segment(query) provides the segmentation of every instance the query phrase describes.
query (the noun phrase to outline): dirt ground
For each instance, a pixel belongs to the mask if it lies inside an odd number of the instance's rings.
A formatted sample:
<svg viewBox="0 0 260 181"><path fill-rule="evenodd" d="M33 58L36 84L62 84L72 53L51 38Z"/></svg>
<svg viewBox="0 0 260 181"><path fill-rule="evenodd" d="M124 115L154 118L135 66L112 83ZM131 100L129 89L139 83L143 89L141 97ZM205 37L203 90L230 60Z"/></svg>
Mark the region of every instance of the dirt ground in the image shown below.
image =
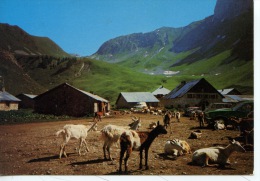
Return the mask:
<svg viewBox="0 0 260 181"><path fill-rule="evenodd" d="M77 153L78 140L70 140L66 150L69 157L58 159L59 146L63 138L54 136L56 132L66 124L86 124L88 125L92 123L92 119L61 121L54 122L21 124L17 125L0 125L0 175L118 175L119 153L120 149L112 145L112 156L116 159L112 161L103 160L103 149L102 151L103 142L100 138L100 131L90 132L87 138L87 141L90 151L80 157ZM167 140L175 138L186 140L194 151L201 148L220 145L225 146L229 144L229 138L234 138L239 135L239 131L229 130L219 130L215 131L208 129L201 129L202 133L202 137L198 139L188 139L192 130L197 130L199 125L197 121L182 117L180 123L173 119L172 122L172 133L168 130L167 135L161 135L155 139L150 148L149 153L149 170L139 170L139 153L134 151L129 159L129 175L252 175L254 171L254 151L249 151L242 153L235 152L230 156L231 165L225 168L213 167L206 167L202 168L199 166L191 165L191 154L180 156L175 159L164 156L164 145ZM130 114L125 115L119 115L104 118L98 124L98 131L108 124L112 124L126 126L132 122ZM142 119L142 125L140 130L149 130L148 125L153 121L160 121L162 124L162 116L149 115L143 114L135 114Z"/></svg>

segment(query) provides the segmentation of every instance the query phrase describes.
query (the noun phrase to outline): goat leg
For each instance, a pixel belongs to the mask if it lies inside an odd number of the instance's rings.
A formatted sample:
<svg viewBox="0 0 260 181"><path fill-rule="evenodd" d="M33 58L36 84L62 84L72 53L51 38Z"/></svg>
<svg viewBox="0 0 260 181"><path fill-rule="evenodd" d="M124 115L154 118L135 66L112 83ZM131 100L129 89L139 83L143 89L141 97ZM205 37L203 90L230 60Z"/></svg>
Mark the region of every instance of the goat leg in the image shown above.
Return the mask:
<svg viewBox="0 0 260 181"><path fill-rule="evenodd" d="M143 158L142 153L143 151L140 149L140 160L139 169L142 169L142 156Z"/></svg>
<svg viewBox="0 0 260 181"><path fill-rule="evenodd" d="M119 173L122 173L122 162L124 154L126 150L125 149L121 149L120 154L119 167Z"/></svg>
<svg viewBox="0 0 260 181"><path fill-rule="evenodd" d="M108 145L104 144L103 147L104 159L106 160L107 159L106 156L106 146Z"/></svg>
<svg viewBox="0 0 260 181"><path fill-rule="evenodd" d="M148 149L150 148L146 149L145 150L145 162L146 170L150 169L149 168L148 163Z"/></svg>

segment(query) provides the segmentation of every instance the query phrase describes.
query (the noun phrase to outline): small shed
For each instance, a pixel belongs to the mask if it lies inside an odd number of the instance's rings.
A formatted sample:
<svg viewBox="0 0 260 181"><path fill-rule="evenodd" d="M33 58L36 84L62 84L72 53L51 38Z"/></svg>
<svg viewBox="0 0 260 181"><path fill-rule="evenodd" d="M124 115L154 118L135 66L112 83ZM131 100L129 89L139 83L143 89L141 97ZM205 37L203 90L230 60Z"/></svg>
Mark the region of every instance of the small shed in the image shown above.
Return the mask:
<svg viewBox="0 0 260 181"><path fill-rule="evenodd" d="M93 115L94 112L101 112L106 113L110 108L109 101L99 96L76 88L72 86L67 83L64 83L34 98L35 102L34 108L36 112L44 114L65 115L78 117L88 115Z"/></svg>
<svg viewBox="0 0 260 181"><path fill-rule="evenodd" d="M147 104L148 108L149 106L156 107L158 106L159 101L152 93L148 92L121 92L118 97L116 103L116 107L119 108L129 108L127 109L134 107L137 103L141 102L145 102Z"/></svg>
<svg viewBox="0 0 260 181"><path fill-rule="evenodd" d="M16 96L16 97L20 99L21 101L19 103L19 108L21 108L25 109L32 108L33 110L34 106L34 98L38 95L26 94L22 93Z"/></svg>
<svg viewBox="0 0 260 181"><path fill-rule="evenodd" d="M154 91L152 93L155 97L159 99L163 97L169 93L171 91L163 86L161 86Z"/></svg>
<svg viewBox="0 0 260 181"><path fill-rule="evenodd" d="M236 89L234 88L228 88L230 89L225 89L217 90L223 95L241 95L243 94Z"/></svg>
<svg viewBox="0 0 260 181"><path fill-rule="evenodd" d="M9 93L5 91L0 91L0 111L7 111L14 110L18 110L19 104L20 101L22 101Z"/></svg>

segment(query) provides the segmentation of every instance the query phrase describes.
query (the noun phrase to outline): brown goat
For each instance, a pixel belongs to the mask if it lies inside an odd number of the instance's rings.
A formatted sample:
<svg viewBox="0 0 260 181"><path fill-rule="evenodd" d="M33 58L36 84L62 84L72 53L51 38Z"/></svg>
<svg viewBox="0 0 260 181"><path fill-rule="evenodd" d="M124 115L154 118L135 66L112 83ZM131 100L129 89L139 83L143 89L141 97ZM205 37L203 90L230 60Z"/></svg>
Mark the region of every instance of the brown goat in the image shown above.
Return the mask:
<svg viewBox="0 0 260 181"><path fill-rule="evenodd" d="M152 143L156 137L160 134L167 134L167 131L164 126L159 124L158 120L157 126L150 132L144 131L140 131L136 132L132 131L131 130L132 134L124 132L121 136L120 139L120 150L121 148L120 154L119 171L121 174L122 170L122 161L125 153L126 151L126 156L124 160L125 164L125 171L126 173L128 169L128 165L127 162L129 157L130 157L132 150L139 150L140 154L140 160L139 169L142 169L143 150L145 150L145 163L146 169L149 169L148 164L148 151ZM134 134L137 133L138 137ZM141 144L142 145L138 146L140 142Z"/></svg>

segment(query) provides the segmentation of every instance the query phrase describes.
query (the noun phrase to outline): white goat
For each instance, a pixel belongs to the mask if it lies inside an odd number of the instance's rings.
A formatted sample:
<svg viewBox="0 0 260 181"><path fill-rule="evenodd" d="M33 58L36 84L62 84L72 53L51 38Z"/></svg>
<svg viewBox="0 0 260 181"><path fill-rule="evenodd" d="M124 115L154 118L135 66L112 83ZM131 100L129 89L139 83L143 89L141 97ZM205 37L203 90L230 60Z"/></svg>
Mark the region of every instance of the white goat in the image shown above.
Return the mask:
<svg viewBox="0 0 260 181"><path fill-rule="evenodd" d="M226 129L225 124L224 123L220 121L216 121L214 125L214 129L217 130L222 130Z"/></svg>
<svg viewBox="0 0 260 181"><path fill-rule="evenodd" d="M245 152L245 150L240 144L238 141L233 140L227 147L213 147L205 148L197 150L193 153L192 160L193 163L196 164L203 166L215 166L219 165L223 167L225 167L226 164L229 164L229 158L232 153L232 152L236 151L241 152ZM213 163L211 164L208 163Z"/></svg>
<svg viewBox="0 0 260 181"><path fill-rule="evenodd" d="M172 139L174 140L170 140L166 141L164 149L165 154L174 154L172 155L177 156L182 155L187 153L190 154L191 152L190 146L189 145L186 141L177 139Z"/></svg>
<svg viewBox="0 0 260 181"><path fill-rule="evenodd" d="M106 154L106 150L108 153L108 158L109 160L113 160L112 156L111 158L110 148L113 144L118 143L121 135L124 132L130 129L133 130L137 130L140 123L140 119L139 119L134 122L130 128L121 127L116 125L110 125L112 124L107 125L100 131L102 135L101 136L104 141L103 147L104 159L107 159Z"/></svg>
<svg viewBox="0 0 260 181"><path fill-rule="evenodd" d="M88 126L84 125L80 125L68 124L63 127L64 128L56 132L56 136L60 135L61 133L63 138L63 142L60 146L60 150L59 157L60 159L63 153L66 158L67 156L67 155L65 151L65 147L71 138L80 139L79 149L78 152L80 156L81 154L81 148L85 143L86 149L88 152L89 150L87 146L86 140L85 140L89 131L93 130L96 131L97 129L97 122L94 122L92 125Z"/></svg>

